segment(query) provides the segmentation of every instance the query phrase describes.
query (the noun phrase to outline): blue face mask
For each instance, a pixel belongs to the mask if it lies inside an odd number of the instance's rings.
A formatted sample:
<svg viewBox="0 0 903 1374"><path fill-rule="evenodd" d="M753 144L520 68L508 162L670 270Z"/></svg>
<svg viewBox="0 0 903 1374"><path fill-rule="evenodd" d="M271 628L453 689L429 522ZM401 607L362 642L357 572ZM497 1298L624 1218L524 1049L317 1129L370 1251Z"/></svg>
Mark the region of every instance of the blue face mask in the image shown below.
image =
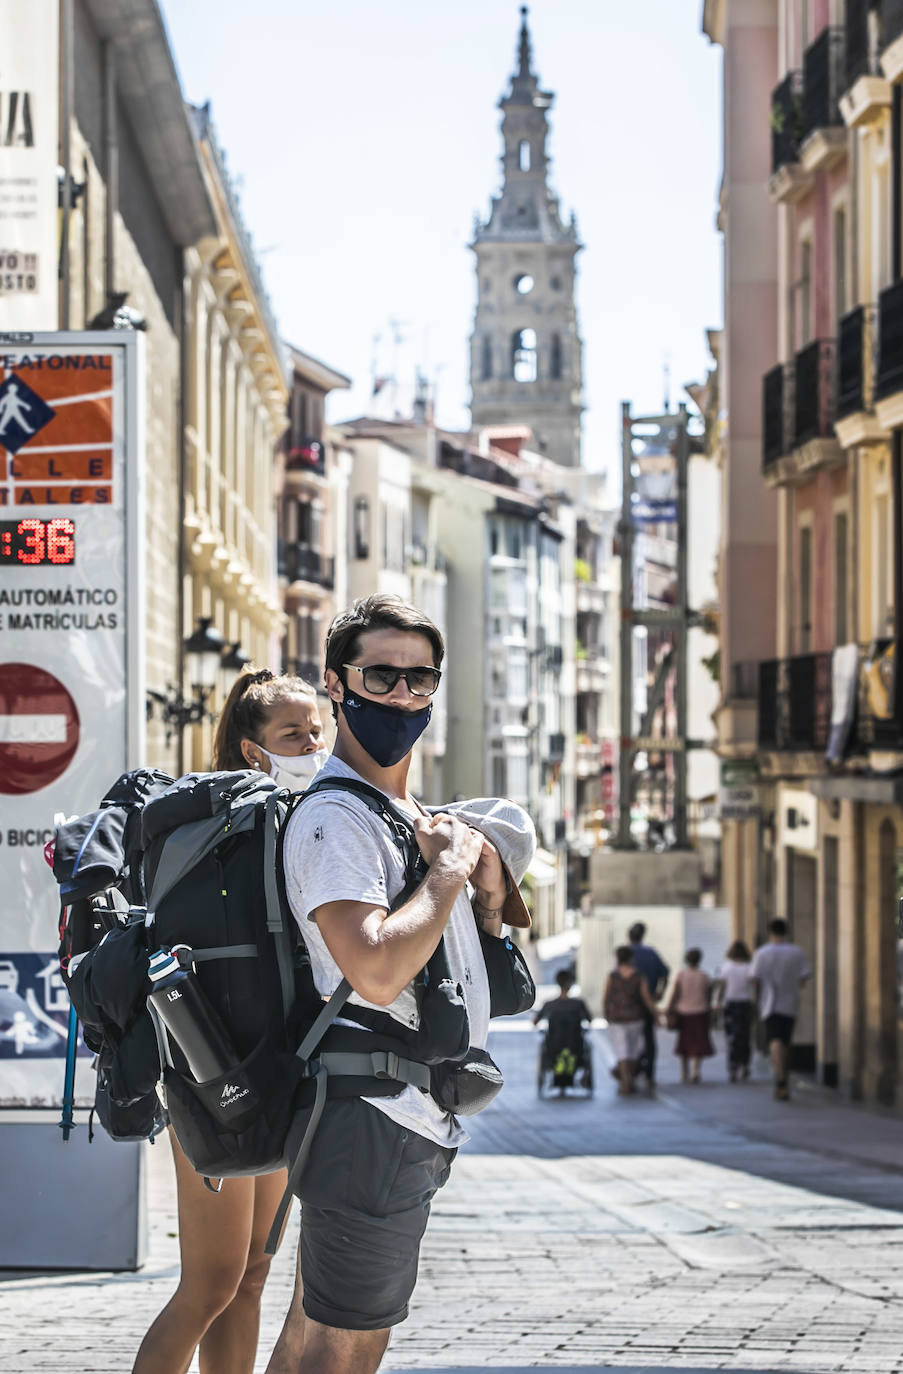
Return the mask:
<svg viewBox="0 0 903 1374"><path fill-rule="evenodd" d="M412 711L403 708L380 704L358 696L346 687L343 700L340 704L352 735L379 767L389 767L399 762L409 752L429 723L432 708L431 704L424 709Z"/></svg>

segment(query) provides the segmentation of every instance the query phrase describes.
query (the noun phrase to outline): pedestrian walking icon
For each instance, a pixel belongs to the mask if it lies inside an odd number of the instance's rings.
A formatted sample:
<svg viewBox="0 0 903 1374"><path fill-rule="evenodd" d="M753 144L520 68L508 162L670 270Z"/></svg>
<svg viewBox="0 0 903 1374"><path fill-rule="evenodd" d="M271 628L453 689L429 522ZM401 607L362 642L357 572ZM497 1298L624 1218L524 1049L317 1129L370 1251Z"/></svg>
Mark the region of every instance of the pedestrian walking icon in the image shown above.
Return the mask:
<svg viewBox="0 0 903 1374"><path fill-rule="evenodd" d="M26 423L25 414L33 408L19 396L19 388L15 383L11 383L5 395L0 400L0 433L5 431L11 421L30 434L34 434L34 428Z"/></svg>
<svg viewBox="0 0 903 1374"><path fill-rule="evenodd" d="M15 454L55 417L55 411L17 375L10 375L0 386L0 445L10 453Z"/></svg>

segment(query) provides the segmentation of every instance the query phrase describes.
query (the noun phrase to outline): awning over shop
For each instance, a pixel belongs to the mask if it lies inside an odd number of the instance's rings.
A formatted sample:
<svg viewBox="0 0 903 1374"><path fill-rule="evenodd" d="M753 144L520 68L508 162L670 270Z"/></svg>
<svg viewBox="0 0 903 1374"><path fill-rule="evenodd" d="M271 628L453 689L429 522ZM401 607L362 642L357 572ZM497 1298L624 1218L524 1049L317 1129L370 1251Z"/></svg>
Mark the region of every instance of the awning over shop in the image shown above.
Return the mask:
<svg viewBox="0 0 903 1374"><path fill-rule="evenodd" d="M551 885L557 882L558 876L558 867L555 855L539 847L536 851L528 867L526 876L537 886Z"/></svg>

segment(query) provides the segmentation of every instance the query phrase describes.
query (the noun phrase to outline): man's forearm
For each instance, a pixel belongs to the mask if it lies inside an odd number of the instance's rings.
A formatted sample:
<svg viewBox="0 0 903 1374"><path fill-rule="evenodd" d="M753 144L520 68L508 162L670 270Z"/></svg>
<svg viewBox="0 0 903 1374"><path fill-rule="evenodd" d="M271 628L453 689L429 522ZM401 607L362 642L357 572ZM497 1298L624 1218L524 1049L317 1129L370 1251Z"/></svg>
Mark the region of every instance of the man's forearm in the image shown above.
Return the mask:
<svg viewBox="0 0 903 1374"><path fill-rule="evenodd" d="M366 973L357 981L350 979L357 992L367 1000L382 1005L390 1003L424 967L437 947L455 902L465 885L466 875L440 861L432 865L423 881L404 905L393 912L384 914L367 932L372 942L366 958Z"/></svg>

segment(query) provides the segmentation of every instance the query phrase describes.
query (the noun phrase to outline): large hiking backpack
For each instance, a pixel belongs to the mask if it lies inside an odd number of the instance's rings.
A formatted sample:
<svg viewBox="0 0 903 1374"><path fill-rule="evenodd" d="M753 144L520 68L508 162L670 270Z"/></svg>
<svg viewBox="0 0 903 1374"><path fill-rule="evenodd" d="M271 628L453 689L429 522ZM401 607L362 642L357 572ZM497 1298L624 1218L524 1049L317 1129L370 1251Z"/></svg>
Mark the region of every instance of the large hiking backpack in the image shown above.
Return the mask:
<svg viewBox="0 0 903 1374"><path fill-rule="evenodd" d="M311 1104L314 1130L326 1096L395 1095L409 1083L431 1093L452 1109L461 1109L462 1088L477 1086L476 1099L488 1102L502 1078L483 1052L469 1052L469 1029L462 991L451 979L442 941L418 980L422 1024L414 1032L382 1012L345 1003L352 989L345 979L326 1004L316 991L305 945L284 893L282 849L286 821L296 805L311 804L322 789L354 791L384 821L405 860L405 887L393 905L402 906L425 872L409 819L394 810L381 792L355 780L319 779L303 794L291 794L256 772L191 774L158 790L122 831L129 844L118 866L108 862L104 874L118 872L132 904L94 949L69 961L64 975L80 1018L100 1028L103 1053L111 1048L110 1093L117 1105L142 1104L161 1074L171 1124L191 1165L210 1179L255 1174L281 1166L289 1126L296 1112ZM147 1008L149 954L161 947L177 951L183 967L192 968L205 996L231 1037L236 1057L227 1072L203 1083L195 1081L180 1050ZM291 1167L293 1179L301 1172L312 1131ZM448 1067L467 1062L468 1082L448 1074ZM74 842L62 827L60 852L73 852ZM487 936L496 947L507 967L504 942ZM72 823L83 837L92 829L82 820ZM338 1013L357 1025L333 1025Z"/></svg>
<svg viewBox="0 0 903 1374"><path fill-rule="evenodd" d="M170 1120L187 1158L198 1171L212 1178L264 1172L279 1167L287 1128L295 1109L315 1099L317 1070L328 1073L330 1095L395 1095L410 1081L429 1088L429 1065L467 1053L466 1013L459 993L450 983L441 946L422 979L432 987L420 1040L383 1013L350 1006L342 1015L367 1029L331 1025L352 989L345 980L330 1001L327 1014L313 983L307 952L287 903L282 878L281 845L286 819L304 795L288 793L257 772L191 774L156 791L129 829L130 845L119 863L106 862L102 878L120 877L133 903L95 947L74 958L63 934L61 961L71 998L106 1069L108 1092L117 1106L147 1108L146 1098L161 1075ZM183 966L192 968L207 999L229 1031L236 1059L229 1072L199 1085L177 1047L147 1009L149 953L176 946ZM378 791L351 784L385 820L406 857L407 881L398 906L423 876L416 844ZM61 827L59 852L72 854L77 838L99 833L87 817ZM70 877L62 860L56 871L62 886Z"/></svg>

